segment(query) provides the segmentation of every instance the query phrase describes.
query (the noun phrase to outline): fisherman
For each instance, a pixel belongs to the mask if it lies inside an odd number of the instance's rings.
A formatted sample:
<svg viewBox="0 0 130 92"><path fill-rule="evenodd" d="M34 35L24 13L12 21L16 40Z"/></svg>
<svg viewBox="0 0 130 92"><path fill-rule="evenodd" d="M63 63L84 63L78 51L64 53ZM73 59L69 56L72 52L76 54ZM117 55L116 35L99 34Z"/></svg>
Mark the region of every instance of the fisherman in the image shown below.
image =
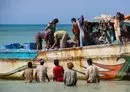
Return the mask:
<svg viewBox="0 0 130 92"><path fill-rule="evenodd" d="M100 44L107 44L108 42L107 37L105 32L102 32L101 35L98 40L99 40Z"/></svg>
<svg viewBox="0 0 130 92"><path fill-rule="evenodd" d="M36 49L38 50L42 50L42 36L41 32L38 32L35 37L36 45Z"/></svg>
<svg viewBox="0 0 130 92"><path fill-rule="evenodd" d="M51 48L54 43L54 34L56 30L56 24L60 21L56 18L54 19L50 22L49 23L47 27L46 28L46 32L44 32L45 36L44 38L46 43L46 47L47 49Z"/></svg>
<svg viewBox="0 0 130 92"><path fill-rule="evenodd" d="M92 63L93 63L91 58L90 57L87 61L87 62L89 66L88 65L86 73L87 83L96 83L100 82L99 73L98 68L92 65Z"/></svg>
<svg viewBox="0 0 130 92"><path fill-rule="evenodd" d="M121 33L120 26L120 22L118 18L119 17L114 16L114 21L113 19L115 32L116 40L118 43L119 45L121 41L121 39L120 41Z"/></svg>
<svg viewBox="0 0 130 92"><path fill-rule="evenodd" d="M46 78L47 79L49 83L50 81L50 80L47 73L47 68L48 67L44 66L44 60L42 59L39 60L40 64L40 65L37 66L35 76L36 81L41 82L45 82Z"/></svg>
<svg viewBox="0 0 130 92"><path fill-rule="evenodd" d="M47 49L51 48L54 43L54 34L52 30L50 29L49 29L43 32L43 38L45 42L46 46Z"/></svg>
<svg viewBox="0 0 130 92"><path fill-rule="evenodd" d="M64 76L64 84L67 86L76 86L77 80L77 75L76 71L74 71L72 70L74 66L72 62L68 62L70 63L67 63L68 70L65 71Z"/></svg>
<svg viewBox="0 0 130 92"><path fill-rule="evenodd" d="M85 34L83 29L84 21L84 16L82 14L81 16L78 20L77 22L80 30L80 47L85 46L85 43L83 42L87 41L83 38L85 38Z"/></svg>
<svg viewBox="0 0 130 92"><path fill-rule="evenodd" d="M63 82L63 79L64 71L63 67L59 65L59 60L57 59L55 60L54 61L55 68L54 66L53 71L53 81L62 82Z"/></svg>
<svg viewBox="0 0 130 92"><path fill-rule="evenodd" d="M107 38L109 42L110 43L114 43L114 30L111 22L109 20L107 23Z"/></svg>
<svg viewBox="0 0 130 92"><path fill-rule="evenodd" d="M33 69L32 62L28 62L27 66L28 64L28 68L26 69L25 70L22 74L23 78L24 76L25 82L26 83L32 83L33 81Z"/></svg>
<svg viewBox="0 0 130 92"><path fill-rule="evenodd" d="M54 34L54 43L52 47L50 48L53 49L56 47L65 48L67 47L67 40L69 39L68 34L66 31L62 30L58 31L57 30ZM60 45L60 46L59 47L59 45Z"/></svg>
<svg viewBox="0 0 130 92"><path fill-rule="evenodd" d="M73 27L72 26L72 31L74 35L74 41L76 42L76 46L80 46L80 31L77 23L75 18L72 18L71 20Z"/></svg>
<svg viewBox="0 0 130 92"><path fill-rule="evenodd" d="M56 24L60 21L56 18L54 19L50 22L49 23L46 28L46 30L51 29L54 33L56 30Z"/></svg>
<svg viewBox="0 0 130 92"><path fill-rule="evenodd" d="M101 36L100 34L99 41L103 44L109 44L109 42L107 38L107 26L105 22L105 20L101 20L99 26L99 28L98 28L100 32Z"/></svg>
<svg viewBox="0 0 130 92"><path fill-rule="evenodd" d="M83 42L83 46L94 45L93 43L94 43L93 37L90 35L92 35L92 31L91 33L89 28L88 30L89 25L88 24L88 20L86 18L84 21L83 27L84 35Z"/></svg>

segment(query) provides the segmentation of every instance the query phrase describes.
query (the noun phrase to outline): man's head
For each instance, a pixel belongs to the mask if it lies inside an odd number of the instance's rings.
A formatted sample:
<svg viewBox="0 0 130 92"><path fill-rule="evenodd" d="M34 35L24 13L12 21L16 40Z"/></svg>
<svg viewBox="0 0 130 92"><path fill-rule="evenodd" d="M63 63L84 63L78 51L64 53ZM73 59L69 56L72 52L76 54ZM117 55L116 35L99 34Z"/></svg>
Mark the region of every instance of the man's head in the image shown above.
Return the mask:
<svg viewBox="0 0 130 92"><path fill-rule="evenodd" d="M28 68L32 68L32 62L28 62Z"/></svg>
<svg viewBox="0 0 130 92"><path fill-rule="evenodd" d="M57 24L59 21L56 17L53 21L54 24Z"/></svg>
<svg viewBox="0 0 130 92"><path fill-rule="evenodd" d="M40 61L40 65L44 65L44 60L42 58Z"/></svg>
<svg viewBox="0 0 130 92"><path fill-rule="evenodd" d="M92 59L90 57L87 61L88 65L92 65Z"/></svg>
<svg viewBox="0 0 130 92"><path fill-rule="evenodd" d="M72 62L68 62L70 63L67 63L67 67L70 69L72 69L74 66Z"/></svg>
<svg viewBox="0 0 130 92"><path fill-rule="evenodd" d="M59 64L59 60L57 59L56 60L55 58L54 63L57 67Z"/></svg>
<svg viewBox="0 0 130 92"><path fill-rule="evenodd" d="M84 23L84 16L82 14L79 19L79 24L82 26Z"/></svg>
<svg viewBox="0 0 130 92"><path fill-rule="evenodd" d="M73 17L71 20L72 23L75 23L76 21L75 17L74 19Z"/></svg>

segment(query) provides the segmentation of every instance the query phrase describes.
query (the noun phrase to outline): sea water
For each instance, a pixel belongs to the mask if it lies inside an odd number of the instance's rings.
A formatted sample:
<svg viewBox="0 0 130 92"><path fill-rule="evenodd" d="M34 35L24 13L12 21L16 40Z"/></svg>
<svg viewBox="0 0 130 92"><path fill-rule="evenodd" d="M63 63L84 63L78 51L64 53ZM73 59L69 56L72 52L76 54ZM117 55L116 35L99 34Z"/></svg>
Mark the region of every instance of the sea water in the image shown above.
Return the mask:
<svg viewBox="0 0 130 92"><path fill-rule="evenodd" d="M22 44L24 43L35 42L35 35L39 32L44 31L47 25L45 24L1 24L0 27L0 45L4 45L14 43L18 43ZM72 35L72 25L70 24L58 24L56 30L64 30L68 32L71 37ZM44 40L43 43L44 45Z"/></svg>
<svg viewBox="0 0 130 92"><path fill-rule="evenodd" d="M89 84L88 85L86 81L79 81L77 82L77 86L73 87L69 87L65 86L62 82L54 82L50 81L52 82L40 83L24 83L24 81L8 80L0 80L0 92L130 92L130 82L128 81L102 81L99 83L93 84L95 83Z"/></svg>

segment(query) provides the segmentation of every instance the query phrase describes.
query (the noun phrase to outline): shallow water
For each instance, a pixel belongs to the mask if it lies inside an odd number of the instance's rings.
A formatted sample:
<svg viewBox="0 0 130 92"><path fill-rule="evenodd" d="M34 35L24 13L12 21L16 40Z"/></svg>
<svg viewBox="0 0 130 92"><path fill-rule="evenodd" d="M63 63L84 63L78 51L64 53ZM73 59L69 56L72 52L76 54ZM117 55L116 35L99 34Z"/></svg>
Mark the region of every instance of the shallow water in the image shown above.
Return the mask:
<svg viewBox="0 0 130 92"><path fill-rule="evenodd" d="M12 81L6 80L0 80L0 92L130 92L130 81L101 81L100 83L94 84L88 84L84 81L78 81L77 86L75 87L67 87L62 83L53 82L39 83L24 83L24 81L16 81L10 80Z"/></svg>

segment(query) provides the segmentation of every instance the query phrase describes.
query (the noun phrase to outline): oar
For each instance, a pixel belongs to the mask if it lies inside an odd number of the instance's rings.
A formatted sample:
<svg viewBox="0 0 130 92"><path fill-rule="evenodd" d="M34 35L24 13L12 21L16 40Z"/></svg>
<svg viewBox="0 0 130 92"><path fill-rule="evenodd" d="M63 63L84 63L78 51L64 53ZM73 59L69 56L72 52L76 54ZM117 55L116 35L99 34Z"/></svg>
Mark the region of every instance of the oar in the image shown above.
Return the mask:
<svg viewBox="0 0 130 92"><path fill-rule="evenodd" d="M72 70L81 74L85 75L85 73L74 69L72 69Z"/></svg>
<svg viewBox="0 0 130 92"><path fill-rule="evenodd" d="M24 65L20 67L9 72L5 73L0 73L0 76L8 76L14 74L18 72L20 72L28 68L27 65ZM37 65L35 64L33 64L33 68L36 68Z"/></svg>
<svg viewBox="0 0 130 92"><path fill-rule="evenodd" d="M83 68L86 69L87 69L87 67L77 64L78 65Z"/></svg>

